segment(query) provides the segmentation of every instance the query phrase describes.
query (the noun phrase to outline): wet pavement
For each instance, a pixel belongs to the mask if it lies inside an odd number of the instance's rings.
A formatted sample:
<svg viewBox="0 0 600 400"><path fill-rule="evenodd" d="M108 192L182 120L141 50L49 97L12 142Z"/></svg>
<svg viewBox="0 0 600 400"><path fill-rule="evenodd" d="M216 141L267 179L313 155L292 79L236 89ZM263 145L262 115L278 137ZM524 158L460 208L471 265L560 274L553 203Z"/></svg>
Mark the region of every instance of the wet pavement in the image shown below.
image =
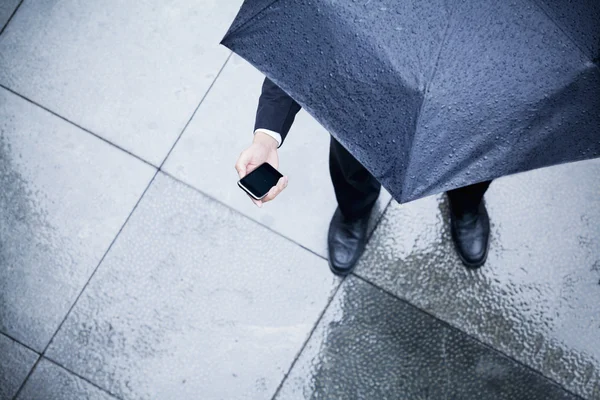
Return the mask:
<svg viewBox="0 0 600 400"><path fill-rule="evenodd" d="M290 185L277 201L258 210L236 186L235 159L249 142L262 77L252 67L217 44L242 2L238 0L203 1L201 6L186 0L101 3L51 0L35 1L1 1L0 25L0 61L0 399L439 399L600 399L600 162L596 160L548 168L496 180L486 196L492 224L491 254L483 270L467 272L454 253L447 225L447 202L442 194L399 206L384 191L371 222L373 235L354 275L342 280L330 274L326 259L326 229L336 204L328 175L328 134L303 111L280 152L281 171L290 176Z"/></svg>
<svg viewBox="0 0 600 400"><path fill-rule="evenodd" d="M539 371L577 393L594 398L600 397L600 283L600 160L590 160L506 177L493 182L485 196L491 222L492 238L488 260L482 270L470 271L464 268L454 252L447 221L449 217L445 196L440 195L403 205L394 204L387 210L355 272L360 276L508 355Z"/></svg>
<svg viewBox="0 0 600 400"><path fill-rule="evenodd" d="M537 373L515 362L410 305L358 278L350 277L345 281L291 372L276 398L281 399L365 399L446 399L572 399L576 397L559 388Z"/></svg>

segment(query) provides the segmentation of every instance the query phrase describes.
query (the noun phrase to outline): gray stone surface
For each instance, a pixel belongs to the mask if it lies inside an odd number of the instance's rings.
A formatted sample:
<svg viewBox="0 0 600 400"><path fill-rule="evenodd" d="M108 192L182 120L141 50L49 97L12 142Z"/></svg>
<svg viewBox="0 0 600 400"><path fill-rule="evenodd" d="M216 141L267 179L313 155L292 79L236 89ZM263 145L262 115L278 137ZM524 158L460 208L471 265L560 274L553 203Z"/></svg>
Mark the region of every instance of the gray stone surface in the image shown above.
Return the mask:
<svg viewBox="0 0 600 400"><path fill-rule="evenodd" d="M11 16L21 0L2 0L0 3L0 31L1 31Z"/></svg>
<svg viewBox="0 0 600 400"><path fill-rule="evenodd" d="M354 277L350 277L343 284L277 396L278 400L305 399L442 399L505 400L524 399L531 400L572 399L576 398L540 375L477 342L458 331L388 294Z"/></svg>
<svg viewBox="0 0 600 400"><path fill-rule="evenodd" d="M467 271L454 252L447 223L447 203L442 196L431 197L404 205L393 204L386 213L357 269L358 274L446 321L510 356L538 370L570 390L587 398L600 399L600 242L600 159L534 171L500 179L493 183L486 195L492 226L492 238L490 254L486 265L478 271Z"/></svg>
<svg viewBox="0 0 600 400"><path fill-rule="evenodd" d="M270 399L340 281L329 272L325 261L171 178L160 174L150 188L48 350L49 358L124 399L168 398L181 399L197 398L200 392L205 399Z"/></svg>
<svg viewBox="0 0 600 400"><path fill-rule="evenodd" d="M162 161L222 66L229 53L219 43L242 0L209 0L198 3L185 0L146 0L130 2L111 0L101 2L70 0L25 1L0 41L0 82L14 90L147 160L157 166Z"/></svg>
<svg viewBox="0 0 600 400"><path fill-rule="evenodd" d="M279 151L280 165L279 170L289 177L289 187L275 200L259 210L237 186L238 176L234 166L240 153L251 143L255 114L264 77L255 69L235 54L231 59L200 109L165 164L165 170L169 173L302 245L325 257L327 253L326 240L329 222L337 205L329 174L328 159L330 134L306 113L301 111L284 144ZM372 228L392 197L383 190L372 218Z"/></svg>
<svg viewBox="0 0 600 400"><path fill-rule="evenodd" d="M37 366L19 395L17 400L114 400L115 398L57 365L43 358Z"/></svg>
<svg viewBox="0 0 600 400"><path fill-rule="evenodd" d="M154 173L153 168L95 137L84 132L5 90L0 88L0 197L0 332L4 332L38 351L43 350L143 192Z"/></svg>
<svg viewBox="0 0 600 400"><path fill-rule="evenodd" d="M9 400L14 396L39 356L39 355L4 335L0 333L0 400Z"/></svg>

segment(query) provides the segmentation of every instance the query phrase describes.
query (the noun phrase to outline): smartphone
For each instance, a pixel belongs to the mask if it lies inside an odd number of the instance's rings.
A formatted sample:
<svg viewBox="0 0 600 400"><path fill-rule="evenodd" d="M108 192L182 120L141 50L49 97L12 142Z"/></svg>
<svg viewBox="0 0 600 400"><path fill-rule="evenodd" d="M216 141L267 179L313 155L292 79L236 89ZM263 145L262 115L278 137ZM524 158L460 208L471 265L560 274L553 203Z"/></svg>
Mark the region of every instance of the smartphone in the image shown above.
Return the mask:
<svg viewBox="0 0 600 400"><path fill-rule="evenodd" d="M277 184L279 180L283 175L268 163L264 163L258 167L243 178L238 181L238 186L253 198L257 200L260 200L266 196L271 188Z"/></svg>

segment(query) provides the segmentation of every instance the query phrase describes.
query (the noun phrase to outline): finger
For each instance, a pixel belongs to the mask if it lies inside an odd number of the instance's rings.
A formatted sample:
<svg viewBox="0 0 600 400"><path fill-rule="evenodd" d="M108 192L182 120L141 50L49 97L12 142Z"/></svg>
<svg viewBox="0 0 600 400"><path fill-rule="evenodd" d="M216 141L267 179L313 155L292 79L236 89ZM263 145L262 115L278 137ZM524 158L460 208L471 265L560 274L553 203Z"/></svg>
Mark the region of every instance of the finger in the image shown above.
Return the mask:
<svg viewBox="0 0 600 400"><path fill-rule="evenodd" d="M287 186L287 181L288 183L287 177L281 177L276 186L272 187L268 194L262 200L263 202L267 202L272 200L280 194Z"/></svg>

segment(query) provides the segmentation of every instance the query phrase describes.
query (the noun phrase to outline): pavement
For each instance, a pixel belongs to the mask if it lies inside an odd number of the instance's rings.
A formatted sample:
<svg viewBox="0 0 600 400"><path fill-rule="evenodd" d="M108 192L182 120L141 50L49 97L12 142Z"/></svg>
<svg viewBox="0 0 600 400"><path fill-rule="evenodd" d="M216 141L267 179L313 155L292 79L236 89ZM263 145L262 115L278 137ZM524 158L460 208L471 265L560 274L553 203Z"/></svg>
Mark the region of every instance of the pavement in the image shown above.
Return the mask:
<svg viewBox="0 0 600 400"><path fill-rule="evenodd" d="M0 10L0 399L596 399L600 397L600 160L583 161L496 179L485 196L492 221L491 251L486 265L478 271L466 271L454 253L448 228L448 205L442 194L400 205L383 192L371 221L372 236L355 272L344 280L331 275L326 263L326 230L336 204L327 169L328 133L303 111L280 152L280 170L290 177L290 185L276 201L258 210L237 187L234 162L249 141L262 77L253 67L218 44L241 4L241 0L157 1L2 0Z"/></svg>

